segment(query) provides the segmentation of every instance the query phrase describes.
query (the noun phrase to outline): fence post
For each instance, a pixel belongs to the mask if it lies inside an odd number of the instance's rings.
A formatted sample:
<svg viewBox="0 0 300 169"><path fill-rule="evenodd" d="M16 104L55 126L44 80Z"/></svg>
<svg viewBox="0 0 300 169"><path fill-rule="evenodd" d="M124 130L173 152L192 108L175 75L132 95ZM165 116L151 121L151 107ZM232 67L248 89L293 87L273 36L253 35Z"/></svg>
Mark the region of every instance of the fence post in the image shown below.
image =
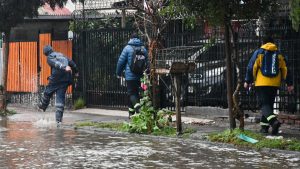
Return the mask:
<svg viewBox="0 0 300 169"><path fill-rule="evenodd" d="M86 65L86 53L87 55L86 48L87 48L86 41L87 40L86 37L86 31L81 32L83 33L82 36L83 36L82 39L82 43L83 49L82 47L83 51L81 57L82 61L81 59L82 63L82 77L83 81L82 79L83 83L83 98L87 104L87 99L86 94L87 90L85 89L87 88L86 85L86 75L85 71Z"/></svg>
<svg viewBox="0 0 300 169"><path fill-rule="evenodd" d="M0 85L3 85L2 78L3 80L3 53L2 44L2 40L0 36Z"/></svg>

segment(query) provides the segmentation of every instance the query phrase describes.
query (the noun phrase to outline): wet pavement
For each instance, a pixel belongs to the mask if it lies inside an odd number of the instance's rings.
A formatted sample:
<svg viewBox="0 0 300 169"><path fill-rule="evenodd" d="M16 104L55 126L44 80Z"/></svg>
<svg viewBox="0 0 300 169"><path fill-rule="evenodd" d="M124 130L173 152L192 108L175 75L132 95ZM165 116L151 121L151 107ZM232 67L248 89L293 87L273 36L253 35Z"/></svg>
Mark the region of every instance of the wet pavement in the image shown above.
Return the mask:
<svg viewBox="0 0 300 169"><path fill-rule="evenodd" d="M75 130L68 126L77 121L104 121L119 120L124 121L127 117L114 117L94 115L65 113L64 122L65 127L57 129L54 120L54 113L49 112L45 113L38 113L34 111L19 110L18 114L11 116L7 119L0 118L0 169L23 168L139 168L203 168L263 168L300 168L300 157L299 153L288 153L284 151L274 152L241 149L230 145L222 144L215 144L202 141L164 138L142 137L135 135L117 135L113 133L105 132L87 132Z"/></svg>

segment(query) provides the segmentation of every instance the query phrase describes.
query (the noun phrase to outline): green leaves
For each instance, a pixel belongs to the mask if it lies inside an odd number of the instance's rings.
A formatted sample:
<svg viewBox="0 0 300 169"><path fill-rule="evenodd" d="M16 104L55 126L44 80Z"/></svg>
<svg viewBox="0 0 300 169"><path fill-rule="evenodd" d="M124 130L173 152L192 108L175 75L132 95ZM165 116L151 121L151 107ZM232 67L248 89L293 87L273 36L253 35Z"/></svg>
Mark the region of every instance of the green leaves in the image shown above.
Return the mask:
<svg viewBox="0 0 300 169"><path fill-rule="evenodd" d="M299 140L295 139L269 139L265 137L265 136L255 132L247 130L243 131L238 129L233 129L235 130L225 130L224 132L220 133L213 133L208 136L209 140L218 142L229 143L236 145L241 146L251 147L259 149L264 148L283 149L285 150L300 151L300 144ZM260 140L255 145L244 141L236 137L240 134L244 134L257 140Z"/></svg>
<svg viewBox="0 0 300 169"><path fill-rule="evenodd" d="M19 0L0 0L0 32L5 32L10 31L10 29L18 24L22 23L24 19L24 17L28 17L30 18L38 15L38 8L45 4L45 2L50 3L50 6L53 7L57 4L61 7L68 1L66 0L25 0L27 1Z"/></svg>
<svg viewBox="0 0 300 169"><path fill-rule="evenodd" d="M143 92L143 96L140 100L141 107L140 109L140 113L135 115L131 116L131 122L127 123L125 123L123 128L132 133L150 134L153 133L164 132L164 130L168 130L169 133L173 129L176 134L176 130L172 127L171 128L170 120L170 116L174 114L175 113L171 111L166 109L159 110L155 110L152 104L151 98L150 98L148 88L148 90L147 90ZM141 81L147 85L148 87L150 83L150 82L147 76L144 76Z"/></svg>
<svg viewBox="0 0 300 169"><path fill-rule="evenodd" d="M297 31L298 33L300 22L300 0L290 0L290 9L291 7L290 14L290 20L292 21L292 25L293 29Z"/></svg>

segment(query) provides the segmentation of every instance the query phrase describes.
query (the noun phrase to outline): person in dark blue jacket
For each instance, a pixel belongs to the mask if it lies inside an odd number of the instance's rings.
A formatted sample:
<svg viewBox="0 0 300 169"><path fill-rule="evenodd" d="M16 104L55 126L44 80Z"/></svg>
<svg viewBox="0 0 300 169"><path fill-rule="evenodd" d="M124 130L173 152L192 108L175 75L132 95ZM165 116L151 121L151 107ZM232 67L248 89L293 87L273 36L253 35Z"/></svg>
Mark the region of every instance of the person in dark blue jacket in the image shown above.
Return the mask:
<svg viewBox="0 0 300 169"><path fill-rule="evenodd" d="M75 76L78 76L78 70L76 65L74 61L71 60L65 56L61 53L57 52L54 52L51 46L47 45L43 48L43 52L47 57L47 62L48 64L51 68L51 74L48 78L49 83L48 84L45 89L40 101L38 104L38 108L43 110L44 111L46 110L49 104L51 98L54 93L56 93L56 100L55 104L56 110L56 120L58 128L60 126L62 121L65 103L65 94L69 85L71 85L73 81L72 74L72 70L75 74Z"/></svg>
<svg viewBox="0 0 300 169"><path fill-rule="evenodd" d="M129 118L134 114L139 112L140 104L139 105L140 93L139 95L141 83L140 80L143 75L144 74L137 74L133 72L132 71L130 67L132 58L136 50L140 50L144 54L146 63L146 67L149 67L148 55L147 51L138 36L135 33L131 35L131 38L128 43L123 50L119 58L117 65L116 73L118 78L119 78L123 75L122 74L125 69L125 77L127 85L127 92L129 99L129 105L128 103L129 111Z"/></svg>
<svg viewBox="0 0 300 169"><path fill-rule="evenodd" d="M247 67L245 81L244 86L248 91L248 88L252 86L252 83L254 83L259 103L261 107L261 120L260 124L262 133L268 133L269 127L272 126L272 134L274 135L278 134L281 123L278 121L276 116L273 112L274 108L273 107L277 91L281 85L283 81L286 81L287 89L290 93L294 89L292 80L291 75L288 68L286 59L283 54L279 51L277 46L276 46L272 37L267 35L263 40L263 45L258 49L254 52L249 62Z"/></svg>

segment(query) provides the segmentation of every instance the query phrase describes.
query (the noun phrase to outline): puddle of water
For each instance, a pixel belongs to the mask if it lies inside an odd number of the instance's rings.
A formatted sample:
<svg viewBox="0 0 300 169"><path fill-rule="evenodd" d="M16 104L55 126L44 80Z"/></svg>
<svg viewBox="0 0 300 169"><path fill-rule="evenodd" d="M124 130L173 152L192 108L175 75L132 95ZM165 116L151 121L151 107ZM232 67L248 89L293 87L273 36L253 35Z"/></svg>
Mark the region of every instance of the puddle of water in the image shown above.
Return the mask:
<svg viewBox="0 0 300 169"><path fill-rule="evenodd" d="M88 133L65 129L57 129L49 126L55 125L52 115L40 115L37 121L27 122L0 120L0 128L4 128L7 130L0 130L0 169L5 168L73 168L154 168L177 168L181 169L188 168L237 168L256 169L265 168L300 168L300 160L297 155L289 154L271 154L249 150L242 150L234 147L218 146L213 146L209 144L184 140L160 139L141 138L133 136L117 136L105 134Z"/></svg>
<svg viewBox="0 0 300 169"><path fill-rule="evenodd" d="M56 123L54 119L52 118L54 117L50 117L44 114L40 116L43 116L38 120L34 122L33 123L34 126L38 128L56 128Z"/></svg>

